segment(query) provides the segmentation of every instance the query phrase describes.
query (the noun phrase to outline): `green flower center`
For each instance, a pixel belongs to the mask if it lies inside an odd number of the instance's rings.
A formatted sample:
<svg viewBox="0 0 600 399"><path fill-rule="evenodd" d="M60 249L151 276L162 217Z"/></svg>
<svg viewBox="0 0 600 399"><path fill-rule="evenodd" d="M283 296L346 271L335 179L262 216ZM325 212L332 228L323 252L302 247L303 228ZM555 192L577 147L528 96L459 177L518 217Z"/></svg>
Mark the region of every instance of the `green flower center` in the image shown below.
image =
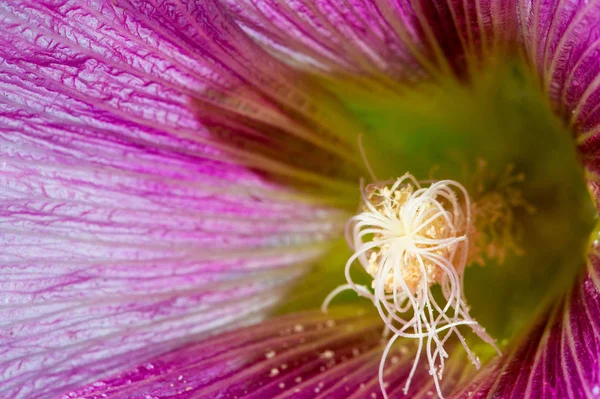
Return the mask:
<svg viewBox="0 0 600 399"><path fill-rule="evenodd" d="M507 252L504 260L486 258L483 265L473 265L465 271L465 290L472 314L502 346L522 328L532 321L537 310L556 293L568 287L584 264L587 245L597 214L586 185L583 170L578 160L571 134L561 121L553 115L547 99L536 84L532 74L522 61L498 63L478 73L467 84L450 77L446 82L421 84L411 87L335 80L333 89L364 125L364 145L368 160L380 180L395 178L408 171L420 179L451 179L461 182L475 198L487 195L489 204L508 207L511 224L498 231L506 236L496 237L500 251ZM523 176L523 181L511 180L511 176ZM523 200L510 202L512 194ZM487 165L482 173L481 164Z"/></svg>
<svg viewBox="0 0 600 399"><path fill-rule="evenodd" d="M464 185L475 202L485 197L490 210L478 224L496 233L492 243L497 256L483 256L483 261L474 263L465 270L465 293L472 317L503 347L519 332L528 326L549 301L567 290L583 267L591 233L596 220L596 212L574 144L571 132L552 112L548 98L539 87L534 73L517 57L510 62L491 62L467 79L460 80L453 76L442 81L405 85L392 82L385 78L319 78L319 82L336 95L358 120L359 131L350 134L362 133L366 157L379 180L395 179L407 172L421 180L453 179ZM312 274L289 297L289 303L282 308L282 312L317 306L335 286L345 283L343 267L351 252L341 238ZM495 355L493 348L477 339L469 339L470 345L484 359ZM351 291L336 297L336 304L350 302L360 306L370 305ZM356 282L370 286L373 277L357 268ZM360 189L357 181L355 203L348 209L355 212L360 202ZM362 174L367 183L373 183L365 168ZM495 208L501 209L499 218L493 218Z"/></svg>

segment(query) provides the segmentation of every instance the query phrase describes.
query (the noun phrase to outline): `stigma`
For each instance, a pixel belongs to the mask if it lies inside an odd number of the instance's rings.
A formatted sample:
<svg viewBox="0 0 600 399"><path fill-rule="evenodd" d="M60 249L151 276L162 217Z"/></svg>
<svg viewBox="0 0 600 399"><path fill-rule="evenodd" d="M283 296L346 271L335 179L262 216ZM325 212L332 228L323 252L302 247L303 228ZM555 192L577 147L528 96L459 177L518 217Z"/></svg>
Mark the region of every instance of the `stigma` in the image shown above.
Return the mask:
<svg viewBox="0 0 600 399"><path fill-rule="evenodd" d="M345 272L348 283L333 291L326 300L324 306L339 292L346 289L352 289L373 302L386 326L387 335L391 335L380 362L379 380L383 395L387 398L384 379L385 360L395 341L399 338L415 339L418 343L414 361L403 390L407 393L421 357L424 353L428 369L435 383L438 396L443 397L440 384L443 374L445 359L449 356L444 347L453 334L460 341L472 363L479 369L480 361L469 348L461 330L465 326L473 331L483 340L496 348L494 341L470 315L463 290L463 275L471 254L476 253L470 245L472 232L477 232L472 219L472 204L466 189L459 182L448 180L419 182L411 174L407 173L396 180L371 184L362 189L362 203L359 211L346 225L346 238L353 252L346 264ZM357 284L352 280L351 269L357 262L373 278L369 288ZM434 295L432 286L441 286L441 293Z"/></svg>
<svg viewBox="0 0 600 399"><path fill-rule="evenodd" d="M466 234L471 221L469 199L463 187L457 183L449 180L436 182L425 188L411 176L406 174L389 187L385 185L371 185L367 187L362 212L351 220L351 245L356 252L367 254L367 262L362 262L365 269L373 278L372 289L381 290L385 293L403 292L414 295L423 287L429 287L433 284L443 284L448 274L452 269L463 269L468 251L468 238ZM455 191L460 192L461 200Z"/></svg>

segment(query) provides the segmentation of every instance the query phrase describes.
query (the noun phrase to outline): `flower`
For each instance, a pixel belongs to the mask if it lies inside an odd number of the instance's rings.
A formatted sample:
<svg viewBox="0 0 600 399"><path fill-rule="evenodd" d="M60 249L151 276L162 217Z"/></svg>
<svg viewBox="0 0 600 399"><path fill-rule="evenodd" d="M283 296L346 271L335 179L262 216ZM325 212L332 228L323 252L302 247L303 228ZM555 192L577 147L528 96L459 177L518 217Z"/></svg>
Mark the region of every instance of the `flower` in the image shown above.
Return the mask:
<svg viewBox="0 0 600 399"><path fill-rule="evenodd" d="M463 271L469 314L499 342L501 357L463 332L484 365L480 371L470 366L459 342L451 339L443 347L448 354L438 394L454 398L589 398L600 395L598 325L600 260L595 229L598 164L600 1L562 0L436 0L431 2L375 0L0 0L0 198L0 398L280 397L382 397L377 371L383 350L381 321L370 303L348 295L334 300L326 316L317 309L328 293L344 281L343 265L351 255L342 239L343 228L359 206L359 178L368 176L367 158L377 174L396 179L408 171L420 180L454 179L467 188L474 201L475 230L462 232L474 243L473 264ZM413 342L398 340L381 367L383 388L390 397L400 397L418 351ZM413 398L437 395L429 368L416 368L409 393ZM357 142L364 136L364 158Z"/></svg>

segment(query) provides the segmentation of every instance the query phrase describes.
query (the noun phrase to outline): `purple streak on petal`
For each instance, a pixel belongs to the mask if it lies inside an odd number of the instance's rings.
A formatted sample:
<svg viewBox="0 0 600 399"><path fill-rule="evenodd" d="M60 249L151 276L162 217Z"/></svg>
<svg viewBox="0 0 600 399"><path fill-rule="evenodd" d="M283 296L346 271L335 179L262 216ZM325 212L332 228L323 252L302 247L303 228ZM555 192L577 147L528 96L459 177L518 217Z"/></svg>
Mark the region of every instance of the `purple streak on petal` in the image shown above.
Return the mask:
<svg viewBox="0 0 600 399"><path fill-rule="evenodd" d="M284 162L286 137L295 137L315 154L321 149L281 127L276 138L271 129L228 127L229 141L214 135L213 127L189 105L199 101L210 102L209 90L226 92L234 87L264 111L254 118L264 123L290 120L278 98L284 94L268 89L257 95L248 82L260 75L243 76L230 65L232 48L202 35L215 27L204 2L46 1L13 0L0 3L0 148L0 397L44 399L182 344L193 336L262 318L322 253L343 224L345 213L323 206L311 206L318 199L277 184L263 172L278 173L277 168L290 167L281 174L291 179L305 166ZM281 152L279 164L268 164L270 151ZM227 39L227 19L222 19L223 40ZM298 104L295 112L309 118Z"/></svg>
<svg viewBox="0 0 600 399"><path fill-rule="evenodd" d="M518 3L526 47L548 89L551 100L556 109L576 126L578 134L583 134L596 127L595 123L599 120L590 120L592 114L600 102L600 97L596 90L600 86L598 60L600 41L600 4L596 1L587 2L567 0L561 2L542 0L523 0Z"/></svg>
<svg viewBox="0 0 600 399"><path fill-rule="evenodd" d="M392 6L386 1L342 0L322 0L316 1L294 0L286 2L245 0L241 1L223 0L232 14L247 31L261 43L271 50L290 60L316 68L349 72L369 72L384 71L390 74L415 74L415 59L407 47L402 34L418 45L414 13L400 5Z"/></svg>
<svg viewBox="0 0 600 399"><path fill-rule="evenodd" d="M600 258L596 251L590 256L588 267L585 274L573 287L572 291L561 300L556 301L547 312L540 316L535 326L522 337L516 340L516 345L501 358L480 372L469 386L463 388L460 394L456 394L452 399L476 399L491 398L514 399L573 399L598 397L600 393L600 278ZM596 243L594 251L599 249Z"/></svg>
<svg viewBox="0 0 600 399"><path fill-rule="evenodd" d="M581 10L573 19L571 23L567 28L561 42L562 46L558 47L555 64L557 73L553 74L553 79L560 82L558 86L562 87L561 96L561 101L566 111L573 114L568 116L576 126L579 134L584 134L591 129L597 130L597 124L600 120L597 117L598 106L600 105L600 67L598 62L600 54L600 4L594 2Z"/></svg>
<svg viewBox="0 0 600 399"><path fill-rule="evenodd" d="M429 69L448 60L436 59L435 51L436 47L448 58L455 68L461 68L465 51L470 51L477 55L502 40L512 40L516 38L516 0L505 1L495 0L464 1L460 0L438 0L431 2L417 2L410 0L389 1L385 0L368 1L362 0L321 0L317 1L295 0L285 2L248 0L237 1L221 0L244 28L260 43L287 60L313 68L354 73L384 73L399 79L413 79L421 77Z"/></svg>
<svg viewBox="0 0 600 399"><path fill-rule="evenodd" d="M127 372L97 382L59 398L99 399L107 396L113 399L127 399L151 397L157 399L176 398L240 398L251 399L274 398L283 399L382 398L377 375L378 365L382 350L381 325L377 317L348 309L338 310L327 316L317 312L293 314L211 338L200 343L186 346L155 359ZM413 346L402 346L390 354L386 369L385 379L390 398L406 397L401 390L412 365ZM411 398L430 398L435 391L432 380L425 367L419 367L409 392ZM457 358L448 362L443 384L444 390L451 390L465 370L463 363Z"/></svg>

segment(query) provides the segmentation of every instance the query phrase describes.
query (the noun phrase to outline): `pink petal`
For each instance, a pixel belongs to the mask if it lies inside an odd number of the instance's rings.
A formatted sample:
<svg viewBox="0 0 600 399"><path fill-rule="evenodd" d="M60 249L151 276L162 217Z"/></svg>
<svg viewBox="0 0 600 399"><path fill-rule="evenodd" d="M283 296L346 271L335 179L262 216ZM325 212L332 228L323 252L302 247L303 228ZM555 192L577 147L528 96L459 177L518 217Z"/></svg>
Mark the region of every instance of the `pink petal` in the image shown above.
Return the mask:
<svg viewBox="0 0 600 399"><path fill-rule="evenodd" d="M62 397L86 399L109 397L114 399L153 398L242 398L249 399L276 398L313 399L336 398L383 398L376 373L382 350L382 325L374 315L368 316L361 312L339 309L328 316L317 312L299 313L276 319L236 331L176 350L129 371L87 386ZM386 369L385 380L388 385L387 390L391 398L405 397L402 389L412 366L413 346L403 346L390 354ZM425 367L420 367L415 375L409 394L411 398L430 398L435 391L432 380ZM442 381L445 390L450 390L463 375L467 375L472 369L462 367L461 361L450 362L447 366L449 372Z"/></svg>
<svg viewBox="0 0 600 399"><path fill-rule="evenodd" d="M243 28L257 41L285 60L312 68L365 74L384 73L399 79L416 79L426 73L431 73L449 61L455 68L461 66L462 58L467 51L478 54L494 46L501 39L506 40L515 39L517 22L515 0L482 0L478 1L438 0L428 2L376 0L293 0L282 2L271 0L222 0Z"/></svg>
<svg viewBox="0 0 600 399"><path fill-rule="evenodd" d="M600 29L597 24L600 19L600 4L596 2L570 0L559 2L544 0L520 0L518 6L525 45L530 56L536 65L555 107L578 126L578 134L584 131L589 111L597 105L590 91L595 90L600 82L596 80L599 70L597 64Z"/></svg>
<svg viewBox="0 0 600 399"><path fill-rule="evenodd" d="M321 108L304 99L304 90L287 67L268 57L251 69L243 63L262 54L212 1L10 1L0 2L0 180L0 268L0 397L44 399L179 345L191 337L230 325L260 320L327 249L332 237L337 237L346 213L311 203L336 201L350 174L342 158L350 149L322 123Z"/></svg>

